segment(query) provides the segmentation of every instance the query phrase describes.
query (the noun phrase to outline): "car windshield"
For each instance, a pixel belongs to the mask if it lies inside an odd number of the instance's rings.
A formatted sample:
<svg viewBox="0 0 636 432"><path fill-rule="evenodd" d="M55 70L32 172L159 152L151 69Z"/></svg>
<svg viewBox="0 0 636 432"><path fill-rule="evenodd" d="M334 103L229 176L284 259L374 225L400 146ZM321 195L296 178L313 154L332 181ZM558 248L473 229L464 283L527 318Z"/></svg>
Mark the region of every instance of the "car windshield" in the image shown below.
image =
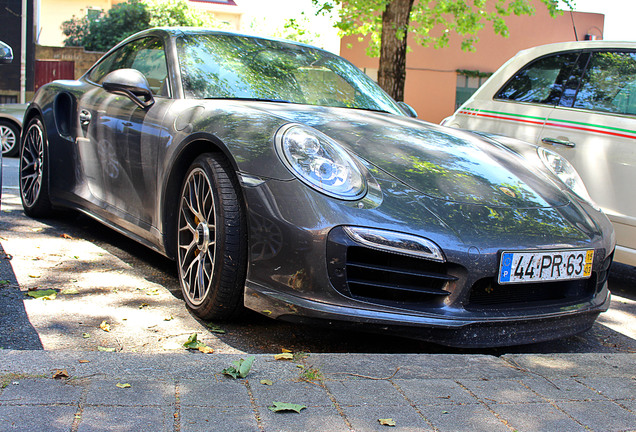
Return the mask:
<svg viewBox="0 0 636 432"><path fill-rule="evenodd" d="M396 114L404 114L393 100L360 70L342 58L324 51L306 46L245 36L195 33L181 36L176 40L184 92L187 98L224 98L274 101L390 112Z"/></svg>

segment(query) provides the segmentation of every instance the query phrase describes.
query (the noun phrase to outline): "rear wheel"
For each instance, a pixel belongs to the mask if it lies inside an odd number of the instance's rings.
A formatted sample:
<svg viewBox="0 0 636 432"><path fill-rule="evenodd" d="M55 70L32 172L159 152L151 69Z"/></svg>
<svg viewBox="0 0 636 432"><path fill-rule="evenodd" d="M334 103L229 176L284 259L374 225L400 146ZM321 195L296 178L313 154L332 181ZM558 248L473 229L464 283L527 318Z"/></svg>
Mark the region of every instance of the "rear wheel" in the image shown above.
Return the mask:
<svg viewBox="0 0 636 432"><path fill-rule="evenodd" d="M19 145L20 131L19 127L15 124L9 121L5 120L0 120L0 141L2 148L2 155L7 157L11 157L16 156L19 150Z"/></svg>
<svg viewBox="0 0 636 432"><path fill-rule="evenodd" d="M189 168L181 189L177 227L177 257L181 287L186 302L196 315L205 320L232 318L242 310L242 306L246 267L246 252L247 248L245 216L238 185L229 163L215 154L203 154L197 158Z"/></svg>
<svg viewBox="0 0 636 432"><path fill-rule="evenodd" d="M20 193L24 211L29 217L47 217L52 215L52 210L48 190L48 151L46 135L42 123L39 118L35 118L30 121L23 138L20 150Z"/></svg>

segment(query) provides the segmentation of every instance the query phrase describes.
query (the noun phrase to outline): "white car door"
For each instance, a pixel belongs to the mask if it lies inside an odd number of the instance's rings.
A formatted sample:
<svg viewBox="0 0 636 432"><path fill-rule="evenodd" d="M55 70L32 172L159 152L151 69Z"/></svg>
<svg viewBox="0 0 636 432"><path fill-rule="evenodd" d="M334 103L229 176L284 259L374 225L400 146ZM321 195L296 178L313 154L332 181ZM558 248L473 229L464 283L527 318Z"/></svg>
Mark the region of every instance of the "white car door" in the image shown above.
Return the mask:
<svg viewBox="0 0 636 432"><path fill-rule="evenodd" d="M614 224L618 245L617 258L624 262L630 261L636 264L636 255L628 261L618 255L627 253L626 249L636 250L636 201L634 193L636 186L636 52L603 50L592 52L582 58L580 63L584 63L585 71L581 80L576 79L567 85L572 91L565 91L559 106L551 112L540 135L538 144L556 151L572 163L580 175L591 197L606 213Z"/></svg>

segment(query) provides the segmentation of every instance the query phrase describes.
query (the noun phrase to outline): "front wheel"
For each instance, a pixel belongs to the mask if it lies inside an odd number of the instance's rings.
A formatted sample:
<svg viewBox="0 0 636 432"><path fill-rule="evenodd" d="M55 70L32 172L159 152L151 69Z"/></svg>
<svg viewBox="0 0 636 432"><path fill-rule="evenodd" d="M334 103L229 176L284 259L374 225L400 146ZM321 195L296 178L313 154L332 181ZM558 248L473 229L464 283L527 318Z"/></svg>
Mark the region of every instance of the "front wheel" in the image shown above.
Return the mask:
<svg viewBox="0 0 636 432"><path fill-rule="evenodd" d="M30 121L23 138L20 150L19 176L20 184L20 193L24 211L29 217L47 217L52 215L52 210L48 190L48 154L47 139L42 122L37 117Z"/></svg>
<svg viewBox="0 0 636 432"><path fill-rule="evenodd" d="M187 305L199 317L205 320L229 319L237 315L242 309L247 257L247 248L245 211L239 191L239 186L229 163L216 154L203 154L192 163L185 177L180 194L177 228L177 257L181 287Z"/></svg>

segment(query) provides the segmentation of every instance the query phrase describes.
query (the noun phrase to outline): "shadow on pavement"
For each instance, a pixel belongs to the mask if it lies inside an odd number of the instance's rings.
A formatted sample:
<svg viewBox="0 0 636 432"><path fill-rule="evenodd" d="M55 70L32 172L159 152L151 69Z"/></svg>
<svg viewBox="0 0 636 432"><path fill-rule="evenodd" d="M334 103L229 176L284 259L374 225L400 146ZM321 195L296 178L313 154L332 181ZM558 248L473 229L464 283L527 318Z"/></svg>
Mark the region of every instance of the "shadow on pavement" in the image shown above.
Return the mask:
<svg viewBox="0 0 636 432"><path fill-rule="evenodd" d="M24 293L20 291L18 282L11 266L11 256L6 254L0 242L0 348L5 349L43 349L38 333L32 325L24 307L24 301L25 297Z"/></svg>

